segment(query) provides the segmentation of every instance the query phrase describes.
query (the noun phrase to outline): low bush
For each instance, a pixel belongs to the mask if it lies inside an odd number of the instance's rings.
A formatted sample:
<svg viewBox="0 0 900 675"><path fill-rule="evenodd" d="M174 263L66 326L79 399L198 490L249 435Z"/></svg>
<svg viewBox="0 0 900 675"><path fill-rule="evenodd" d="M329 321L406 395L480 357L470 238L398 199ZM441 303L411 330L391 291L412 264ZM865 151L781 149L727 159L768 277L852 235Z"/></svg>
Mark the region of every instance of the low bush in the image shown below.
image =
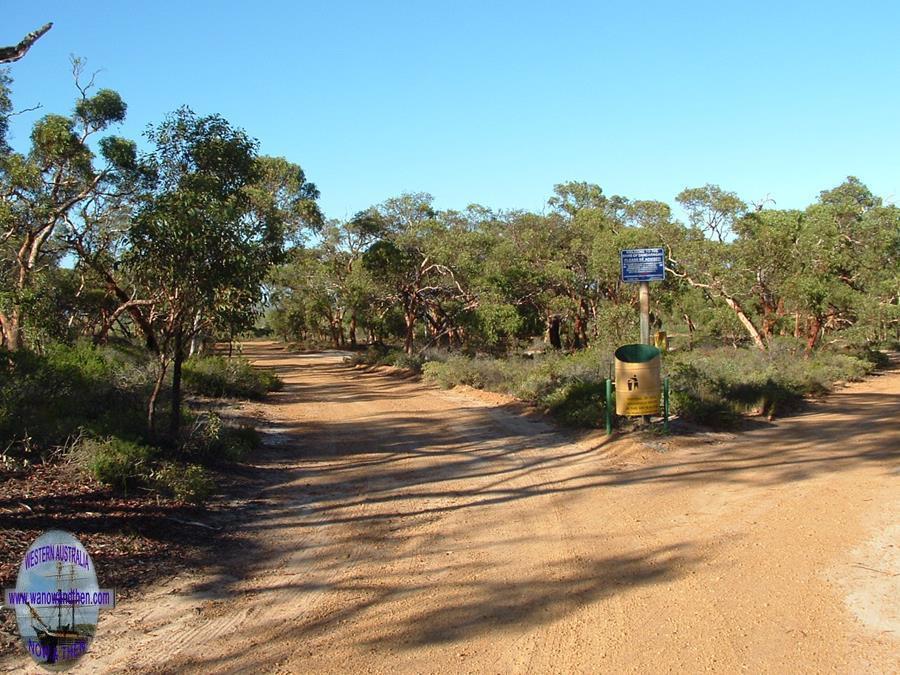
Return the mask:
<svg viewBox="0 0 900 675"><path fill-rule="evenodd" d="M388 349L380 345L370 345L363 351L353 353L351 356L345 358L345 362L354 366L377 365L381 363L381 359L386 355Z"/></svg>
<svg viewBox="0 0 900 675"><path fill-rule="evenodd" d="M261 446L262 442L261 434L253 427L248 425L242 425L240 426L226 426L223 431L221 440L222 446L222 457L227 461L239 461Z"/></svg>
<svg viewBox="0 0 900 675"><path fill-rule="evenodd" d="M261 436L252 426L234 426L225 424L217 414L212 412L204 412L197 415L188 416L185 436L181 446L183 455L204 462L239 461L261 445Z"/></svg>
<svg viewBox="0 0 900 675"><path fill-rule="evenodd" d="M426 378L446 388L463 385L509 394L542 407L564 424L575 426L599 427L605 418L605 389L604 384L610 357L605 350L588 349L569 355L550 352L530 358L513 357L506 359L452 355L441 361L430 361L425 364L423 372Z"/></svg>
<svg viewBox="0 0 900 675"><path fill-rule="evenodd" d="M435 382L445 388L449 388L460 385L465 385L480 389L507 392L507 385L510 381L508 374L512 362L489 358L473 358L458 354L449 356L445 361L431 361L424 363L423 372L426 378Z"/></svg>
<svg viewBox="0 0 900 675"><path fill-rule="evenodd" d="M196 504L204 502L213 492L215 488L215 484L204 467L194 464L185 465L173 462L164 462L153 471L150 477L151 483L160 491L169 495L178 500L185 501Z"/></svg>
<svg viewBox="0 0 900 675"><path fill-rule="evenodd" d="M185 390L195 394L218 398L229 397L238 398L261 399L270 391L280 388L281 382L273 373L253 367L246 359L239 357L204 356L187 359L183 365L183 382Z"/></svg>
<svg viewBox="0 0 900 675"><path fill-rule="evenodd" d="M136 486L146 484L151 474L158 451L153 447L113 437L103 439L85 438L73 449L73 457L78 465L90 472L98 480L125 492Z"/></svg>
<svg viewBox="0 0 900 675"><path fill-rule="evenodd" d="M570 381L545 396L543 402L547 406L548 412L561 422L569 426L596 428L602 426L605 422L606 407L605 394L605 385L598 382L584 381Z"/></svg>
<svg viewBox="0 0 900 675"><path fill-rule="evenodd" d="M144 428L144 388L148 378L137 375L149 361L120 353L111 348L97 348L86 342L73 345L51 344L40 354L27 350L3 353L0 357L0 447L15 450L16 446L35 448L38 453L64 444L66 440L84 430L97 437L113 435L137 439Z"/></svg>
<svg viewBox="0 0 900 675"><path fill-rule="evenodd" d="M718 348L670 355L665 361L671 377L673 410L686 419L713 426L727 426L741 414L752 411L774 416L797 406L804 396L826 393L838 381L851 381L861 378L875 367L875 362L846 354L822 351L806 357L802 342L788 338L774 339L768 350Z"/></svg>
<svg viewBox="0 0 900 675"><path fill-rule="evenodd" d="M223 424L220 418L213 413L205 413L192 418L187 440L181 448L181 456L194 462L184 464L167 459L172 451L115 437L100 438L82 438L70 451L70 456L78 466L86 470L99 481L126 493L138 487L150 488L184 501L199 503L208 497L214 489L214 483L205 469L196 462L238 461L260 444L260 436L254 428L245 426L236 427Z"/></svg>
<svg viewBox="0 0 900 675"><path fill-rule="evenodd" d="M404 369L412 371L416 373L420 373L425 362L423 354L407 354L401 350L397 350L389 353L383 360L384 364L390 366Z"/></svg>
<svg viewBox="0 0 900 675"><path fill-rule="evenodd" d="M835 382L859 379L874 368L878 360L873 354L865 358L845 353L821 351L808 358L804 354L804 343L790 338L774 339L767 350L721 348L669 354L664 357L663 370L670 375L672 410L684 418L709 426L730 426L744 413L754 411L772 415L790 410L805 396L827 392ZM605 417L604 381L613 360L610 349L593 347L570 354L547 352L530 358L512 357L505 359L452 355L424 363L423 376L445 388L465 385L509 394L542 407L563 423L575 426L600 427Z"/></svg>
<svg viewBox="0 0 900 675"><path fill-rule="evenodd" d="M351 365L370 366L377 366L381 365L402 368L417 373L422 372L423 365L429 360L427 353L416 353L408 355L402 349L390 348L379 345L371 345L363 352L357 352L344 360Z"/></svg>
<svg viewBox="0 0 900 675"><path fill-rule="evenodd" d="M125 492L138 488L162 489L168 494L194 501L209 493L198 468L190 469L181 483L174 482L177 472L172 466L163 470L163 459L181 458L201 464L240 460L260 444L259 434L252 428L226 425L215 413L193 414L185 407L181 413L185 423L179 439L149 438L146 427L146 401L157 370L154 359L142 348L122 341L98 348L85 341L73 345L47 343L41 352L26 350L0 353L0 467L22 468L33 462L66 453L84 469L103 483ZM211 358L188 360L185 369L186 390L210 395L260 397L281 383L274 375L254 369L244 359ZM161 405L157 428L166 428L168 405Z"/></svg>

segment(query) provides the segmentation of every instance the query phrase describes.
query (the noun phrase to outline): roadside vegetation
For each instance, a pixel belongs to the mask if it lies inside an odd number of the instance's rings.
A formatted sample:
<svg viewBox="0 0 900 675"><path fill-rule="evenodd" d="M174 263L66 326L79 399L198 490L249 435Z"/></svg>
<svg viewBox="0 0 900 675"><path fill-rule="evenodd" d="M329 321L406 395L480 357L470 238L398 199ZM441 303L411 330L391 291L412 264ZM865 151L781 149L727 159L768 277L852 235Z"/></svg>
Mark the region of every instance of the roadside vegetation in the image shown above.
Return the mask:
<svg viewBox="0 0 900 675"><path fill-rule="evenodd" d="M13 106L8 71L0 71L0 477L27 475L35 466L67 462L123 495L156 495L199 504L217 489L210 468L243 457L260 443L255 430L229 422L220 399L260 399L280 384L275 375L255 369L244 359L215 355L212 344L233 340L253 327L264 298L263 283L271 267L284 260L285 250L319 228L318 192L299 167L282 158L258 155L256 140L218 115L202 116L183 106L147 129L143 153L135 142L112 133L126 115L127 106L116 91L94 87L95 77L84 77L84 62L73 60L75 102L70 112L44 114L34 122L29 148L13 149L5 136Z"/></svg>
<svg viewBox="0 0 900 675"><path fill-rule="evenodd" d="M686 189L675 197L687 219L681 222L667 203L604 194L598 185L569 181L555 186L543 212L497 211L476 204L463 211L435 210L430 194L418 193L391 198L344 221L325 221L317 205L318 191L295 163L258 154L256 140L218 115L202 116L183 106L146 130L144 147L113 133L128 109L116 91L95 88L81 61L73 60L76 98L69 112L44 114L34 122L29 147L15 149L0 135L0 455L4 468L19 471L40 462L70 460L118 491L152 491L199 502L215 490L206 467L241 457L259 441L253 429L232 426L198 399L262 398L280 382L241 359L210 354L210 345L256 330L301 346L327 345L359 351L357 359L415 370L445 387L463 384L513 395L543 408L568 425L597 426L603 418L603 386L616 345L637 341L637 289L619 281L620 249L664 245L668 279L652 289L652 329L667 331L672 345L663 367L672 380L675 413L704 424L723 424L748 411L779 414L804 397L869 372L880 350L900 340L900 208L886 204L852 176L803 210L781 210L768 203L750 204L714 184ZM14 111L9 75L0 75L0 132Z"/></svg>
<svg viewBox="0 0 900 675"><path fill-rule="evenodd" d="M715 185L686 189L675 197L687 221L678 220L669 204L605 194L599 186L575 181L556 185L544 212L496 211L475 204L464 211L437 211L429 194L406 194L374 206L346 221L328 221L317 245L295 250L270 275L272 299L265 326L284 341L359 350L353 361L411 369L444 386L463 384L514 395L552 412L565 423L594 427L603 419L602 390L616 346L638 341L637 287L620 281L619 250L662 245L666 253L666 281L652 286L651 331L666 331L671 348L662 367L671 378L673 411L685 419L709 425L728 424L749 411L773 416L793 409L804 396L825 392L837 382L860 378L900 343L900 210L874 194L857 178L849 177L803 210L776 209L770 201L752 204Z"/></svg>
<svg viewBox="0 0 900 675"><path fill-rule="evenodd" d="M762 414L771 417L798 409L805 397L826 394L837 383L857 380L886 362L884 355L879 351L863 350L851 354L822 349L807 357L802 341L791 338L778 338L767 351L729 347L698 347L692 350L665 353L662 374L670 378L672 412L685 420L712 427L729 427L746 414ZM348 359L352 365L385 365L410 370L445 388L463 385L513 396L544 410L566 426L599 428L605 425L605 380L612 373L614 348L591 347L567 353L550 350L541 353L517 354L501 357L486 355L474 356L431 348L411 357L399 349L369 349Z"/></svg>
<svg viewBox="0 0 900 675"><path fill-rule="evenodd" d="M238 461L259 445L259 436L252 428L226 423L218 413L189 406L182 410L180 432L175 438L150 435L146 425L146 403L155 383L155 362L147 353L126 343L97 347L84 341L73 344L51 343L39 353L25 349L7 353L0 381L0 436L3 440L1 459L6 470L27 470L32 464L50 461L69 461L102 482L127 494L139 488L153 490L181 501L200 502L215 489L206 468L230 461ZM260 397L279 383L271 374L252 369L246 359L209 356L190 359L185 372L201 372L204 378L185 377L185 391L189 394L219 397Z"/></svg>

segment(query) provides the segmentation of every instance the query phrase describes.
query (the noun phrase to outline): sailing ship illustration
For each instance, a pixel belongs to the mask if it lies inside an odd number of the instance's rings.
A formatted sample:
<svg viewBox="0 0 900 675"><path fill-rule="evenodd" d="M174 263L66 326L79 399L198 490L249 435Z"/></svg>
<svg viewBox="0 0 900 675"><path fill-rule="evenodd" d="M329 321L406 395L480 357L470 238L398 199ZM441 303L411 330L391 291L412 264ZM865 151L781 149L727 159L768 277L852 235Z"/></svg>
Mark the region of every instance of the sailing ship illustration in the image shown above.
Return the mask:
<svg viewBox="0 0 900 675"><path fill-rule="evenodd" d="M68 591L75 588L74 584L76 580L87 579L94 580L87 577L75 577L75 568L71 565L66 578L68 589L64 591L62 563L58 561L56 575L45 575L56 579L57 592L56 601L53 606L44 606L56 610L55 625L52 617L42 616L32 605L26 602L32 619L31 626L35 633L40 649L42 660L49 665L74 661L79 659L85 652L90 641L93 637L96 626L89 622L76 623L76 599L73 593L70 597ZM70 602L63 601L69 596Z"/></svg>

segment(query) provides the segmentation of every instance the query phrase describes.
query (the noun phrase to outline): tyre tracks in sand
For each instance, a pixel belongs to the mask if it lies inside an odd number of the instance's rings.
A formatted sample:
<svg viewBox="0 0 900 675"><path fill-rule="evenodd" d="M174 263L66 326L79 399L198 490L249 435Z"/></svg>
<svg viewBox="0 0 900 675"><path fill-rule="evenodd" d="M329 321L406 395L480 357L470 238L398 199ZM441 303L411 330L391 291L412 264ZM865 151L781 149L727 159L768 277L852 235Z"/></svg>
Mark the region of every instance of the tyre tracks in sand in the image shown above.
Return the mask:
<svg viewBox="0 0 900 675"><path fill-rule="evenodd" d="M699 433L644 443L638 438L575 437L467 392L438 390L400 377L349 369L337 353L294 355L266 342L247 345L244 354L279 373L286 386L254 410L265 417L269 439L279 450L257 467L266 478L215 573L182 578L104 614L82 672L559 672L896 672L898 652L896 579L900 579L897 533L900 377L896 370L843 389L799 415L732 435Z"/></svg>

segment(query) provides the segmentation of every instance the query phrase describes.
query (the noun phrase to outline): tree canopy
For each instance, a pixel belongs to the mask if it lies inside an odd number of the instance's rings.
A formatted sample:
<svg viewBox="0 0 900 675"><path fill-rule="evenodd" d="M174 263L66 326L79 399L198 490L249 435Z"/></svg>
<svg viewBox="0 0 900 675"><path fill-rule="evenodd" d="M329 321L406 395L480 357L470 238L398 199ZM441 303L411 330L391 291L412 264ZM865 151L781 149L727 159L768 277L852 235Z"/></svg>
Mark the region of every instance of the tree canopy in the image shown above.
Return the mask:
<svg viewBox="0 0 900 675"><path fill-rule="evenodd" d="M687 223L678 222L667 203L606 195L599 186L579 181L555 185L546 213L498 212L476 205L462 212L434 210L432 196L420 193L391 198L348 222L331 222L328 238L296 254L270 278L275 294L269 318L286 339L327 338L336 346L357 342L357 328L365 329L369 341L401 341L406 351L436 345L470 351L503 351L540 337L553 348L582 348L596 341L621 341L635 332L637 289L620 281L619 254L621 249L663 245L667 252L668 279L653 291L652 322L692 344L704 340L766 349L780 335L804 340L809 351L825 341L847 344L873 343L896 337L898 325L900 209L885 205L853 176L803 210L750 207L734 193L711 184L683 190L676 198L687 214Z"/></svg>

